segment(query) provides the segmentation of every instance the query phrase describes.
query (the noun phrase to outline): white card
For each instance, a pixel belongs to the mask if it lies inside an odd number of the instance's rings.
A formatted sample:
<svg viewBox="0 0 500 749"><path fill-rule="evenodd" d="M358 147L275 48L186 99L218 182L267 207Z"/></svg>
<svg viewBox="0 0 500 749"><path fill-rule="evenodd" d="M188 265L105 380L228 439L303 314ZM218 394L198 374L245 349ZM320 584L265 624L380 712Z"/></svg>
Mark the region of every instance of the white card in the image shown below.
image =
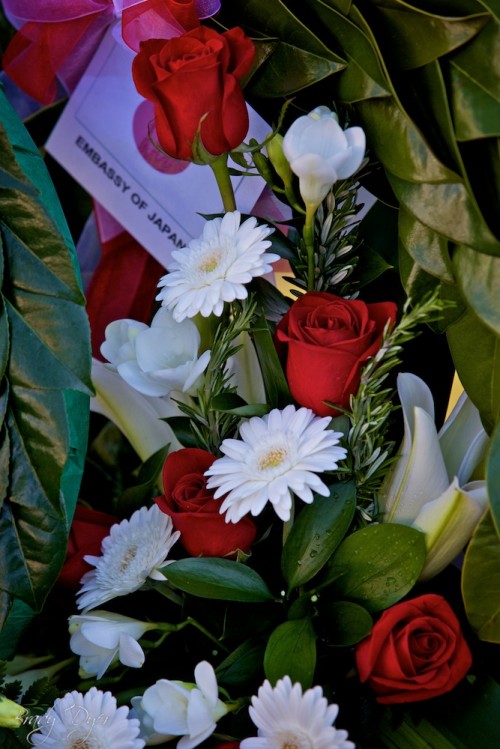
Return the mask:
<svg viewBox="0 0 500 749"><path fill-rule="evenodd" d="M172 249L184 247L191 238L199 236L205 222L198 214L222 213L222 203L212 170L208 167L185 162L175 162L159 154L147 137L147 126L152 117L152 106L137 93L132 79L131 68L134 53L117 42L109 31L64 110L46 145L47 151L126 229L166 268ZM233 181L237 206L242 213L250 213L264 186L264 181L259 177L235 177ZM248 136L262 141L271 128L249 107L250 127ZM162 169L183 168L179 173L165 173L152 166L151 161Z"/></svg>

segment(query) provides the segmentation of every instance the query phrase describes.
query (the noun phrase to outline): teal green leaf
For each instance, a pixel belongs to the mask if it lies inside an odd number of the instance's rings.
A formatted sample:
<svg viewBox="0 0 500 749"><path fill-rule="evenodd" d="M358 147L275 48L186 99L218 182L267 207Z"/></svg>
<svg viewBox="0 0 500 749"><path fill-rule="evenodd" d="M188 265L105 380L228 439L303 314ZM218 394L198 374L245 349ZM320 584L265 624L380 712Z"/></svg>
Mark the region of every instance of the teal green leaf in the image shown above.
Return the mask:
<svg viewBox="0 0 500 749"><path fill-rule="evenodd" d="M333 592L336 597L352 601L361 605L370 611L377 611L387 608L395 603L410 591L417 580L425 562L426 551L424 534L413 528L397 524L386 523L377 525L370 525L348 536L341 544L327 566L326 577L321 587L331 583Z"/></svg>
<svg viewBox="0 0 500 749"><path fill-rule="evenodd" d="M17 598L2 633L0 651L4 656L15 647L16 640L34 610L41 607L64 561L68 530L77 497L85 452L88 421L88 396L91 391L89 330L77 274L73 244L56 195L40 154L0 93L0 181L2 209L0 216L0 280L1 284L0 329L1 416L0 449L1 460L10 466L1 483L1 513L0 586L3 601L10 596Z"/></svg>
<svg viewBox="0 0 500 749"><path fill-rule="evenodd" d="M472 311L468 310L459 320L447 329L447 337L454 363L463 386L471 399L480 411L483 424L488 432L492 431L500 418L500 338L482 323Z"/></svg>
<svg viewBox="0 0 500 749"><path fill-rule="evenodd" d="M252 336L259 361L266 391L267 401L271 408L276 408L284 407L292 401L288 386L273 340L272 336L266 321L262 314L250 332Z"/></svg>
<svg viewBox="0 0 500 749"><path fill-rule="evenodd" d="M316 661L316 636L310 618L291 620L283 623L274 630L269 638L264 657L264 670L266 678L274 685L283 676L288 675L293 683L300 682L304 690L312 686Z"/></svg>
<svg viewBox="0 0 500 749"><path fill-rule="evenodd" d="M491 511L498 535L500 536L500 421L496 426L495 430L492 435L487 459L486 472L486 478Z"/></svg>
<svg viewBox="0 0 500 749"><path fill-rule="evenodd" d="M484 87L481 82L473 80L451 60L450 63L451 94L450 98L454 115L456 130L456 136L459 141L467 141L480 138L500 136L500 102L498 98L491 95Z"/></svg>
<svg viewBox="0 0 500 749"><path fill-rule="evenodd" d="M161 570L171 583L183 591L202 598L248 602L262 602L274 600L274 597L264 581L253 569L240 563L224 559L199 557L184 559L174 562Z"/></svg>
<svg viewBox="0 0 500 749"><path fill-rule="evenodd" d="M328 644L338 647L351 647L360 641L370 633L373 624L373 620L369 612L361 606L355 603L348 601L334 601L326 607L323 612L323 620L325 624Z"/></svg>
<svg viewBox="0 0 500 749"><path fill-rule="evenodd" d="M500 643L500 538L495 527L491 513L487 511L477 527L470 542L465 555L462 574L462 591L466 614L471 625L480 639L489 642Z"/></svg>
<svg viewBox="0 0 500 749"><path fill-rule="evenodd" d="M313 503L302 508L293 525L283 549L281 563L282 571L290 589L298 587L309 581L322 569L345 535L353 519L356 505L356 494L354 482L344 484L338 483L331 485L329 497L323 497L316 495Z"/></svg>
<svg viewBox="0 0 500 749"><path fill-rule="evenodd" d="M384 29L390 54L391 60L402 69L418 68L438 58L448 54L469 41L482 29L489 19L488 13L475 13L465 16L459 15L460 11L456 10L448 17L438 13L436 6L434 12L429 12L429 5L425 11L399 0L377 0L375 4L384 20L380 22Z"/></svg>
<svg viewBox="0 0 500 749"><path fill-rule="evenodd" d="M481 252L496 256L500 255L500 243L490 231L483 218L479 213L464 184L456 178L456 182L418 184L398 177L389 171L388 176L391 185L397 197L410 213L414 215L420 222L458 244L465 244Z"/></svg>
<svg viewBox="0 0 500 749"><path fill-rule="evenodd" d="M340 59L336 61L317 55L285 42L280 42L276 47L271 59L253 77L249 86L249 90L253 96L270 97L289 96L307 87L317 83L345 67L345 62Z"/></svg>
<svg viewBox="0 0 500 749"><path fill-rule="evenodd" d="M428 273L449 283L453 283L454 279L452 271L448 248L448 242L446 238L434 231L414 217L403 205L399 212L399 237L406 251L421 268Z"/></svg>

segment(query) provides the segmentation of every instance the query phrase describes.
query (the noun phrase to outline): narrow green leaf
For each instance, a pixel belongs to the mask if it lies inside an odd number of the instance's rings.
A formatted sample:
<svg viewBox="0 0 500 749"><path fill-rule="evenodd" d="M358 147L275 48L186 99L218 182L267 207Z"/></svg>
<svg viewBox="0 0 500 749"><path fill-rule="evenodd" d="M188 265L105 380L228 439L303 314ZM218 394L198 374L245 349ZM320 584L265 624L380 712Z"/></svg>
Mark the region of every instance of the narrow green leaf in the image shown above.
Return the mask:
<svg viewBox="0 0 500 749"><path fill-rule="evenodd" d="M477 527L470 542L465 555L462 574L462 593L467 616L471 625L480 639L489 642L500 643L500 538L495 527L490 510L487 511Z"/></svg>
<svg viewBox="0 0 500 749"><path fill-rule="evenodd" d="M322 587L329 583L333 583L333 591L337 597L353 601L365 607L370 611L377 611L387 608L395 603L411 589L417 580L425 562L426 551L424 534L413 528L397 524L386 523L378 525L371 525L356 532L346 538L339 547L327 567L326 578L322 583Z"/></svg>
<svg viewBox="0 0 500 749"><path fill-rule="evenodd" d="M295 521L283 549L281 563L282 571L290 589L301 586L313 578L324 566L345 535L353 519L356 505L356 494L354 482L333 484L328 497L315 496L314 502L302 508Z"/></svg>
<svg viewBox="0 0 500 749"><path fill-rule="evenodd" d="M313 682L314 672L316 664L316 637L310 618L292 620L283 623L274 630L269 638L264 657L264 670L266 677L273 685L283 676L288 675L293 683L299 681L304 689L310 688Z"/></svg>
<svg viewBox="0 0 500 749"><path fill-rule="evenodd" d="M271 408L278 408L283 407L292 401L288 386L269 328L262 314L250 332L253 338L262 373L267 396L267 401Z"/></svg>
<svg viewBox="0 0 500 749"><path fill-rule="evenodd" d="M215 397L212 401L212 408L216 411L237 415L246 418L254 416L262 416L269 412L268 404L248 404L239 396L235 393L225 393Z"/></svg>
<svg viewBox="0 0 500 749"><path fill-rule="evenodd" d="M328 644L338 647L350 647L360 641L370 633L373 623L373 619L367 610L361 606L355 603L347 601L335 601L327 606L324 611L324 618L327 628L327 637Z"/></svg>
<svg viewBox="0 0 500 749"><path fill-rule="evenodd" d="M186 558L172 563L161 570L167 579L182 591L202 598L246 602L262 602L274 600L274 597L264 581L253 569L242 564L230 560L215 558Z"/></svg>
<svg viewBox="0 0 500 749"><path fill-rule="evenodd" d="M487 459L486 474L489 500L493 519L499 536L500 536L500 421L496 427L492 435Z"/></svg>

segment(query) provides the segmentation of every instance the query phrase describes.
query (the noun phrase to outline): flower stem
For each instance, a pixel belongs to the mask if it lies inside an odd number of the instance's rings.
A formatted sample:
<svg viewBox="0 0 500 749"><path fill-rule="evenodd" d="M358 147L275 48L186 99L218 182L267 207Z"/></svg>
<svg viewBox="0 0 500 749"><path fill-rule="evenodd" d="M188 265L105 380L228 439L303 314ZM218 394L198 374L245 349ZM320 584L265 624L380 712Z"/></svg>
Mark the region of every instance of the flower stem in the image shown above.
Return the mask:
<svg viewBox="0 0 500 749"><path fill-rule="evenodd" d="M236 210L236 203L232 184L227 163L228 154L223 154L216 159L210 162L210 166L213 170L222 199L224 211L228 212Z"/></svg>
<svg viewBox="0 0 500 749"><path fill-rule="evenodd" d="M315 275L314 272L314 220L317 208L317 207L310 204L306 205L306 217L303 232L303 236L307 257L307 290L311 292L314 288Z"/></svg>

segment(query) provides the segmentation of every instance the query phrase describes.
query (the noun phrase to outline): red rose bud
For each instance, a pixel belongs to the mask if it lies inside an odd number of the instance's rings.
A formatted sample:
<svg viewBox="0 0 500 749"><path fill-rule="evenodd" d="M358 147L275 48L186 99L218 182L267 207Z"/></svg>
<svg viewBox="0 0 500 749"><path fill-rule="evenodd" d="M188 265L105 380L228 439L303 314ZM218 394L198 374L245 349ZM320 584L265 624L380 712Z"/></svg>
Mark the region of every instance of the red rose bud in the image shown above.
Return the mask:
<svg viewBox="0 0 500 749"><path fill-rule="evenodd" d="M209 154L216 156L230 151L242 143L248 129L248 112L239 82L251 69L255 52L253 43L238 26L221 34L207 27L200 26L178 37L166 40L152 39L141 43L140 51L134 60L132 69L135 85L140 94L155 104L155 125L160 145L167 154L177 159L193 160L193 143L199 130L203 146Z"/></svg>
<svg viewBox="0 0 500 749"><path fill-rule="evenodd" d="M246 516L236 523L225 523L225 516L219 512L224 497L216 500L212 497L215 491L206 489L207 480L204 474L214 461L216 457L204 450L195 448L186 448L169 454L163 467L163 482L164 494L154 500L160 509L171 517L175 529L181 532L179 541L191 556L224 557L235 554L239 550L248 553L256 535L256 525L250 517Z"/></svg>
<svg viewBox="0 0 500 749"><path fill-rule="evenodd" d="M397 307L393 302L367 304L359 300L348 300L325 292L308 292L299 297L293 304L277 326L276 341L278 352L285 363L287 380L292 396L302 406L308 407L321 416L336 416L339 412L324 404L326 400L348 410L351 394L357 393L363 364L378 352L381 345L383 330L388 320L395 323Z"/></svg>
<svg viewBox="0 0 500 749"><path fill-rule="evenodd" d="M68 547L66 559L58 578L58 584L72 590L78 589L82 577L85 573L93 568L82 558L86 555L100 556L102 540L109 535L111 526L120 521L116 517L77 504L68 540Z"/></svg>
<svg viewBox="0 0 500 749"><path fill-rule="evenodd" d="M463 636L457 617L445 599L440 595L429 594L400 603L386 610L374 626L370 635L356 647L356 661L360 680L368 683L377 696L377 701L384 704L407 703L429 699L450 691L465 677L472 663L472 656Z"/></svg>

